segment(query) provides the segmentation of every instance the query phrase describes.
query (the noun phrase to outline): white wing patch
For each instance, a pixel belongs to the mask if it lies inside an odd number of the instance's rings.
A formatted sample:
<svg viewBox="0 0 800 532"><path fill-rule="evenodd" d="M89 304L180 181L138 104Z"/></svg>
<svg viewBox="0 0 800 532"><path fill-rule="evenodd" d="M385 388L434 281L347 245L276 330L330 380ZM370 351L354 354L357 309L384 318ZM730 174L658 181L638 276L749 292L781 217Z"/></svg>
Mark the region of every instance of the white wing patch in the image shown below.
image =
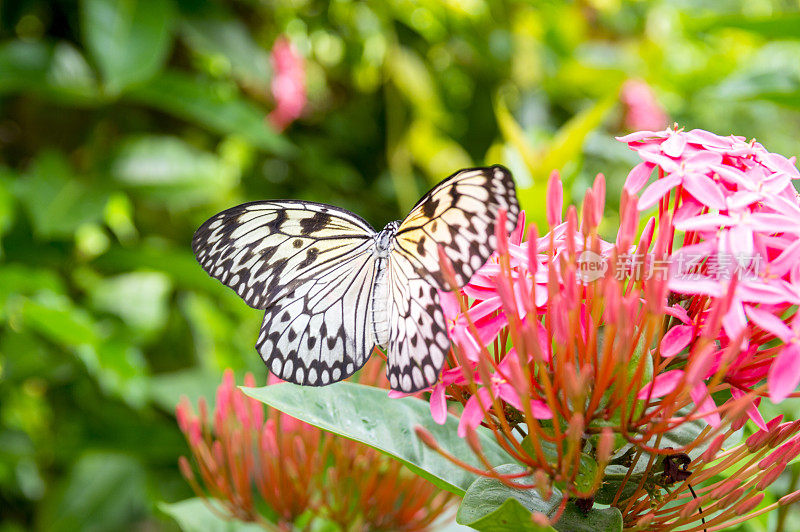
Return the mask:
<svg viewBox="0 0 800 532"><path fill-rule="evenodd" d="M198 261L209 274L233 289L253 308L264 309L278 301L290 291L341 260L355 253L374 238L375 232L364 220L349 212L332 206L307 202L285 201L267 201L242 204L222 212L207 220L196 232L193 239L193 250Z"/></svg>

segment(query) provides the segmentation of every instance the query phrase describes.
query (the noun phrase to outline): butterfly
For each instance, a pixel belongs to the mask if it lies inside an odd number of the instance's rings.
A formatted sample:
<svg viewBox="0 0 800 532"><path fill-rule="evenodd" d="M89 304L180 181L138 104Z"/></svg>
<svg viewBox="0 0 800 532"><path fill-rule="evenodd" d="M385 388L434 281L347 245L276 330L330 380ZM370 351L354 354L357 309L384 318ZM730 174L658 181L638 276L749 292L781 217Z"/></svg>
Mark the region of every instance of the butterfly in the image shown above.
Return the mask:
<svg viewBox="0 0 800 532"><path fill-rule="evenodd" d="M376 345L387 353L387 376L392 389L411 393L435 385L451 345L437 291L450 289L439 266L439 245L452 263L460 287L488 260L495 247L495 219L500 208L506 210L507 232L513 231L520 211L510 171L501 166L461 170L442 181L422 197L404 220L390 222L378 233L361 217L339 207L304 201L257 201L236 206L209 218L196 232L191 243L197 260L205 271L235 291L249 306L266 311L256 347L269 370L279 378L302 385L321 386L345 379L364 365Z"/></svg>

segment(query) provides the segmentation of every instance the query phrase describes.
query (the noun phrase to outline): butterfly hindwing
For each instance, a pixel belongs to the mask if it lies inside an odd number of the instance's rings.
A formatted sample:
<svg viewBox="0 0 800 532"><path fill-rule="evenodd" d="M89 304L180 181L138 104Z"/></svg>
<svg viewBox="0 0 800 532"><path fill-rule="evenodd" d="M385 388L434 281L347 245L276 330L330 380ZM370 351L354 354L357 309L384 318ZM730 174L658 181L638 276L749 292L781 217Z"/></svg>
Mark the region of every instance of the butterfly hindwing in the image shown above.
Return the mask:
<svg viewBox="0 0 800 532"><path fill-rule="evenodd" d="M507 229L509 233L515 228L520 211L511 174L504 167L496 165L491 167L468 169L457 172L437 185L422 198L401 223L396 236L394 252L404 256L415 268L420 276L441 289L447 289L444 279L440 271L437 246L441 246L453 264L459 286L466 284L474 272L484 265L495 248L495 222L499 208L505 209L507 216Z"/></svg>
<svg viewBox="0 0 800 532"><path fill-rule="evenodd" d="M313 279L299 284L282 298L267 308L256 347L270 371L282 379L302 385L325 385L346 378L365 364L375 344L371 320L371 294L378 271L375 256L367 249L355 251L345 259L320 272L315 272Z"/></svg>
<svg viewBox="0 0 800 532"><path fill-rule="evenodd" d="M439 297L436 288L417 274L413 267L403 256L390 256L388 271L389 289L389 331L387 376L393 389L405 392L415 392L426 388L435 384L450 347L450 341L445 329L444 316L439 304Z"/></svg>

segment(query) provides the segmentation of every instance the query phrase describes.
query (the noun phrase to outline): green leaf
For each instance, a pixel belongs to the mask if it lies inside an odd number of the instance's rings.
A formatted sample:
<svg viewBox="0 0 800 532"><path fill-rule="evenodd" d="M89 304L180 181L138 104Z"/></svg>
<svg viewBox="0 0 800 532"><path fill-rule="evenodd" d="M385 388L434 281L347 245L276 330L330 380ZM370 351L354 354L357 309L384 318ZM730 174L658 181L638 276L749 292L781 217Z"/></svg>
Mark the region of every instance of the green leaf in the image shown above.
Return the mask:
<svg viewBox="0 0 800 532"><path fill-rule="evenodd" d="M325 387L313 388L284 383L258 388L243 388L244 393L296 418L321 428L363 443L400 460L418 474L446 490L461 496L477 477L452 463L424 445L415 435L414 428L419 424L431 433L443 450L476 467L483 468L465 441L457 436L458 419L451 414L444 425L438 425L432 420L428 402L412 397L393 399L388 397L387 390L348 382L341 382ZM495 465L509 457L487 431L479 431L480 442L487 459Z"/></svg>
<svg viewBox="0 0 800 532"><path fill-rule="evenodd" d="M619 532L623 530L623 519L620 510L616 508L593 508L585 513L578 508L573 502L567 504L564 512L559 520L555 525L556 530L560 532Z"/></svg>
<svg viewBox="0 0 800 532"><path fill-rule="evenodd" d="M168 314L168 298L172 289L171 281L166 275L160 272L133 272L104 279L91 288L90 295L94 307L117 315L133 328L148 330L156 329L164 325Z"/></svg>
<svg viewBox="0 0 800 532"><path fill-rule="evenodd" d="M55 343L64 347L76 347L84 345L96 345L99 341L99 335L96 325L88 314L82 309L76 307L65 297L46 292L35 299L25 299L19 311L24 324Z"/></svg>
<svg viewBox="0 0 800 532"><path fill-rule="evenodd" d="M531 520L531 514L539 512L549 516L555 512L561 500L561 494L556 490L548 501L544 500L535 489L522 489L512 488L493 478L479 478L469 487L459 507L456 519L458 523L469 526L477 530L488 532L512 531L516 530L534 532L554 531L552 527L542 527L534 524ZM495 469L499 474L510 474L524 472L524 467L514 464L506 464ZM524 477L515 483L533 483L532 477Z"/></svg>
<svg viewBox="0 0 800 532"><path fill-rule="evenodd" d="M153 135L128 139L122 146L111 164L111 172L113 177L147 198L163 202L172 207L183 208L206 202L224 195L238 183L239 176L238 171L234 166L227 164L219 156L198 149L177 137Z"/></svg>
<svg viewBox="0 0 800 532"><path fill-rule="evenodd" d="M244 522L233 518L226 520L221 518L217 513L224 512L219 503L213 500L204 501L198 497L174 503L159 503L159 509L174 519L184 532L263 532L264 528L257 524ZM209 504L217 506L219 512L212 511L208 506Z"/></svg>
<svg viewBox="0 0 800 532"><path fill-rule="evenodd" d="M28 212L37 235L46 238L71 238L80 225L102 221L107 196L100 188L87 186L75 176L69 163L61 153L44 150L38 155L27 177L16 183L15 192Z"/></svg>
<svg viewBox="0 0 800 532"><path fill-rule="evenodd" d="M134 408L139 408L145 405L149 396L148 389L148 371L147 362L141 350L134 346L130 345L129 341L117 340L104 341L98 345L80 345L76 350L77 355L85 365L89 374L94 378L105 393L119 397Z"/></svg>
<svg viewBox="0 0 800 532"><path fill-rule="evenodd" d="M146 479L144 467L134 458L122 454L107 452L89 452L80 457L55 498L46 505L41 517L41 529L54 531L130 529L133 523L142 519L147 513Z"/></svg>
<svg viewBox="0 0 800 532"><path fill-rule="evenodd" d="M394 46L386 57L386 66L394 84L402 95L410 102L421 117L432 124L441 127L447 127L450 118L444 111L445 107L441 101L433 79L424 61L411 49L400 46Z"/></svg>
<svg viewBox="0 0 800 532"><path fill-rule="evenodd" d="M473 483L467 491L457 512L457 522L481 531L494 532L514 531L518 530L535 532L557 530L561 532L620 532L623 525L621 512L615 508L593 508L584 513L570 501L554 527L543 527L532 524L531 515L535 512L540 512L552 519L562 500L562 494L555 488L549 500L544 500L536 489L520 488L513 488L493 478L480 478ZM496 468L496 472L507 475L521 473L526 470L518 464L508 464ZM527 476L512 482L520 484L533 484L533 477Z"/></svg>
<svg viewBox="0 0 800 532"><path fill-rule="evenodd" d="M173 71L163 73L147 84L132 90L127 95L130 99L153 107L174 115L197 123L221 134L237 134L256 146L266 151L285 155L294 151L292 146L287 140L272 129L265 119L267 113L264 109L243 98L234 86Z"/></svg>
<svg viewBox="0 0 800 532"><path fill-rule="evenodd" d="M495 111L500 129L505 139L517 149L526 165L534 181L531 187L518 189L518 196L523 208L527 208L531 221L541 226L546 222L543 210L531 207L539 205L546 192L547 179L553 170L563 171L566 165L576 160L582 153L584 143L589 134L600 126L618 99L618 85L615 83L613 90L590 107L574 116L559 129L545 149L538 151L534 150L524 132L508 110L503 98L498 98L495 104ZM564 188L569 191L569 183Z"/></svg>
<svg viewBox="0 0 800 532"><path fill-rule="evenodd" d="M262 46L255 42L246 25L241 21L226 15L206 15L185 19L181 25L182 34L189 47L208 61L208 69L213 73L229 71L236 79L251 90L265 92L270 82L271 72L269 55Z"/></svg>
<svg viewBox="0 0 800 532"><path fill-rule="evenodd" d="M103 74L104 88L108 94L115 95L132 85L141 83L151 78L161 69L170 46L171 29L173 21L173 4L168 0L81 0L81 21L85 43Z"/></svg>
<svg viewBox="0 0 800 532"><path fill-rule="evenodd" d="M94 105L101 101L97 81L93 72L80 51L73 44L63 41L52 45L39 41L30 42L18 41L10 41L0 45L0 70L3 74L0 78L0 92L20 92L41 94L58 102L77 105Z"/></svg>
<svg viewBox="0 0 800 532"><path fill-rule="evenodd" d="M40 291L56 293L63 293L65 288L60 277L50 270L42 268L35 268L18 264L5 264L0 270L0 319L5 319L6 308L10 299L14 295L30 295Z"/></svg>
<svg viewBox="0 0 800 532"><path fill-rule="evenodd" d="M772 16L748 16L739 13L735 14L700 16L695 13L687 13L683 21L688 31L703 31L716 30L724 28L735 28L758 34L770 40L783 39L800 39L800 12L783 12Z"/></svg>

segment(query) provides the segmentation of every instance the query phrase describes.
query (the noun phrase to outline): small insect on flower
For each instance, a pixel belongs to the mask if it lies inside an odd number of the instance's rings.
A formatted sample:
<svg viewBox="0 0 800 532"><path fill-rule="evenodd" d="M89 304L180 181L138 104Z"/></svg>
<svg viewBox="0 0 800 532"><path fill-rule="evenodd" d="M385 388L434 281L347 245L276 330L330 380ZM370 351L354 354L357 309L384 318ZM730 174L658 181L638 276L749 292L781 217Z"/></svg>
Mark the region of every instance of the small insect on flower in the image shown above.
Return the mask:
<svg viewBox="0 0 800 532"><path fill-rule="evenodd" d="M376 345L388 351L387 375L392 389L409 393L435 385L450 346L437 291L462 287L488 259L495 249L495 221L500 210L506 211L506 231L513 231L520 210L511 173L501 166L462 170L448 177L423 196L403 221L390 222L378 233L361 217L334 206L302 201L263 201L246 203L221 212L205 222L193 236L193 250L198 261L209 274L236 291L249 306L266 311L256 348L270 371L282 379L302 385L322 386L345 379L363 366ZM439 246L452 263L459 287L450 287L439 267Z"/></svg>

